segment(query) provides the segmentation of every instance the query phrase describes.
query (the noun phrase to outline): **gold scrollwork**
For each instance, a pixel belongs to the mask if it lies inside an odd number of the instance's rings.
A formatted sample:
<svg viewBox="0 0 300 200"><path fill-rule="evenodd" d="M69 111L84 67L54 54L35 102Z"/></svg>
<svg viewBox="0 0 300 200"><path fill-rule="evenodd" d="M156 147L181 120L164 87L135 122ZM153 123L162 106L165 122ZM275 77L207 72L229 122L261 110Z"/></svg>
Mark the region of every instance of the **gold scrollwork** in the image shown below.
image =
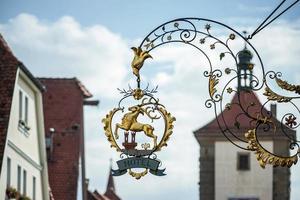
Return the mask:
<svg viewBox="0 0 300 200"><path fill-rule="evenodd" d="M144 96L144 94L143 90L142 90L139 88L133 90L133 95L134 99L139 100Z"/></svg>
<svg viewBox="0 0 300 200"><path fill-rule="evenodd" d="M290 97L286 97L278 94L274 92L267 86L266 85L265 92L262 94L268 97L266 98L269 100L280 102L278 103L284 102L288 102L292 100L292 98Z"/></svg>
<svg viewBox="0 0 300 200"><path fill-rule="evenodd" d="M209 77L209 93L212 99L213 97L213 96L217 91L215 87L219 82L219 79L216 78L216 75L210 74Z"/></svg>
<svg viewBox="0 0 300 200"><path fill-rule="evenodd" d="M162 114L164 118L165 124L165 131L163 135L162 139L158 145L157 144L156 151L160 151L163 146L167 146L167 142L172 134L173 132L173 122L176 121L176 118L171 116L172 115L163 108L161 107L160 106L159 110Z"/></svg>
<svg viewBox="0 0 300 200"><path fill-rule="evenodd" d="M134 172L130 169L129 168L129 173L130 175L138 180L142 177L146 175L148 173L148 169L146 169L142 172L138 173L139 172Z"/></svg>
<svg viewBox="0 0 300 200"><path fill-rule="evenodd" d="M149 149L150 147L150 143L145 143L140 146L145 150Z"/></svg>
<svg viewBox="0 0 300 200"><path fill-rule="evenodd" d="M283 89L290 91L294 91L295 93L300 94L300 85L294 85L290 84L286 81L282 80L278 78L276 78L276 82L280 88L281 87Z"/></svg>
<svg viewBox="0 0 300 200"><path fill-rule="evenodd" d="M291 167L292 165L297 163L298 159L298 155L299 153L298 151L295 155L288 157L283 157L275 155L263 148L257 140L256 131L255 129L251 129L246 133L245 134L246 139L248 140L248 144L249 144L247 148L252 151L255 151L256 157L261 167L264 168L268 164L272 165L275 167L279 166L283 167L288 166L286 167Z"/></svg>
<svg viewBox="0 0 300 200"><path fill-rule="evenodd" d="M119 110L123 110L120 108L115 108L107 114L105 118L102 119L102 123L104 123L105 136L106 135L108 139L108 140L111 144L112 149L113 148L116 148L117 151L121 151L120 147L117 144L114 137L113 136L112 127L111 122L112 124L112 119L115 113L119 111Z"/></svg>
<svg viewBox="0 0 300 200"><path fill-rule="evenodd" d="M265 124L267 123L272 124L274 129L274 133L275 133L277 128L275 124L271 118L266 116L262 116L261 114L258 114L255 119L256 119L256 122L259 123Z"/></svg>

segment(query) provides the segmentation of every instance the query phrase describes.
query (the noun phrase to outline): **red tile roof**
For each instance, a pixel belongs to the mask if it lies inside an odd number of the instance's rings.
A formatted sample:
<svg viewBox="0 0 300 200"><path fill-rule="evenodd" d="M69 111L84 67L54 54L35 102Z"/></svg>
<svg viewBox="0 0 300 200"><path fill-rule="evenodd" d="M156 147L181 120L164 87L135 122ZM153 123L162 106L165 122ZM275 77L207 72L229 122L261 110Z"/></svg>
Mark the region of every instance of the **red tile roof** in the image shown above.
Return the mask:
<svg viewBox="0 0 300 200"><path fill-rule="evenodd" d="M55 131L53 138L53 151L50 156L52 158L48 162L49 183L53 193L54 198L60 200L67 200L76 199L77 195L77 188L79 169L79 163L81 143L83 132L83 109L84 99L92 96L87 91L83 85L79 85L79 81L75 78L66 79L66 78L42 78L38 79L46 86L46 91L43 95L43 99L45 127L45 132L49 137L49 129L54 127Z"/></svg>
<svg viewBox="0 0 300 200"><path fill-rule="evenodd" d="M104 195L100 194L96 189L93 194L99 199L102 200L112 200L110 199Z"/></svg>
<svg viewBox="0 0 300 200"><path fill-rule="evenodd" d="M0 174L1 176L1 171L5 145L6 143L7 131L9 123L10 113L15 85L16 77L17 70L20 63L17 59L12 53L10 49L0 33L0 95L0 150Z"/></svg>
<svg viewBox="0 0 300 200"><path fill-rule="evenodd" d="M83 94L85 98L89 98L93 96L86 88L77 78L76 80L79 87L82 92L82 94Z"/></svg>
<svg viewBox="0 0 300 200"><path fill-rule="evenodd" d="M40 77L37 79L41 81L44 80L49 80L49 81L51 80L56 81L54 80L59 81L66 81L71 80L75 82L81 91L84 98L88 98L93 97L93 96L81 82L81 81L76 78L77 77L69 78L55 78L51 77L51 78Z"/></svg>
<svg viewBox="0 0 300 200"><path fill-rule="evenodd" d="M110 190L108 190L103 194L110 200L121 200L121 199L116 193L114 190L108 189Z"/></svg>
<svg viewBox="0 0 300 200"><path fill-rule="evenodd" d="M251 119L245 115L243 110L241 109L240 104L244 110L247 110L248 115L256 117L262 113L263 113L263 116L271 116L271 112L263 107L256 94L252 91L243 91L243 90L238 93L237 92L230 103L230 109L226 109L210 122L204 126L194 132L196 137L202 135L207 135L211 132L221 132L219 128L218 121L220 122L221 127L225 127L225 123L230 130L234 130L240 132L239 130L249 129L249 127L255 127L256 121ZM275 118L277 117L272 117L276 127L279 127L281 123ZM295 134L295 131L289 130L290 134ZM237 128L237 120L239 128ZM240 105L236 105L239 103Z"/></svg>
<svg viewBox="0 0 300 200"><path fill-rule="evenodd" d="M102 200L102 199L96 196L93 192L89 191L87 191L87 200Z"/></svg>
<svg viewBox="0 0 300 200"><path fill-rule="evenodd" d="M226 109L214 119L210 122L195 132L200 132L204 131L208 129L214 129L219 127L218 125L218 121L222 123L221 124L223 127L222 118L224 118L226 122L226 123L229 128L234 128L235 126L234 125L236 121L235 118L238 115L243 112L241 108L238 104L239 102L245 110L249 105L249 107L248 111L251 116L257 116L260 112L262 105L259 100L255 93L252 91L242 91L238 94L237 92L230 103L231 105L230 109ZM248 128L250 124L250 118L244 115L240 115L238 119L240 128ZM268 111L264 108L263 108L262 112L266 115ZM254 106L250 106L251 103Z"/></svg>

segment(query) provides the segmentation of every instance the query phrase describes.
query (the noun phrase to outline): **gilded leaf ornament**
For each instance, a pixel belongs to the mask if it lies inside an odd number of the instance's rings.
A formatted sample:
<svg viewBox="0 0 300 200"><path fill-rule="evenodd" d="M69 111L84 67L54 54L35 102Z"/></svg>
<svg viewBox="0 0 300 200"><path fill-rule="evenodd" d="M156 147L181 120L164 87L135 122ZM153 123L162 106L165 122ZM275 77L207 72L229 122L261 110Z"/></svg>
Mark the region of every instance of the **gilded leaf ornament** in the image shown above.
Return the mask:
<svg viewBox="0 0 300 200"><path fill-rule="evenodd" d="M211 74L209 77L209 93L212 99L214 95L217 91L218 90L214 87L219 83L219 79L216 78L216 75Z"/></svg>
<svg viewBox="0 0 300 200"><path fill-rule="evenodd" d="M249 132L245 133L245 136L248 141L248 146L247 148L252 151L255 151L256 157L261 167L264 168L268 164L272 165L275 167L279 166L283 167L288 166L286 167L291 167L292 165L297 163L298 159L298 156L299 152L298 152L294 155L290 157L283 157L275 155L271 153L262 147L258 141L257 138L255 129L252 129L247 131Z"/></svg>
<svg viewBox="0 0 300 200"><path fill-rule="evenodd" d="M278 103L284 102L288 102L292 100L292 98L290 97L286 97L278 94L274 92L267 86L266 85L265 92L262 94L268 97L266 98L269 100L280 102Z"/></svg>
<svg viewBox="0 0 300 200"><path fill-rule="evenodd" d="M111 144L112 149L113 148L116 148L117 151L121 151L120 147L118 146L114 137L113 138L112 125L112 119L115 113L123 109L119 108L115 108L109 112L105 117L105 118L102 119L102 123L104 124L104 128L105 134L106 135L108 140Z"/></svg>
<svg viewBox="0 0 300 200"><path fill-rule="evenodd" d="M279 84L277 85L283 89L290 91L294 91L296 94L300 94L300 85L294 85L290 84L286 81L282 80L278 78L276 78L276 83Z"/></svg>
<svg viewBox="0 0 300 200"><path fill-rule="evenodd" d="M130 48L134 51L134 57L132 61L131 65L133 72L133 74L139 78L140 78L140 74L139 72L143 65L145 60L148 58L152 58L152 56L147 52L149 51L144 51L139 47L137 48L135 47Z"/></svg>
<svg viewBox="0 0 300 200"><path fill-rule="evenodd" d="M142 177L146 175L148 173L148 169L146 169L142 172L135 172L130 169L129 168L129 173L130 175L138 180Z"/></svg>
<svg viewBox="0 0 300 200"><path fill-rule="evenodd" d="M164 133L161 141L156 148L156 151L160 151L162 147L167 146L167 142L172 134L173 132L173 122L176 121L176 118L171 116L171 114L161 107L160 106L159 110L162 114L164 118L165 124L165 131Z"/></svg>

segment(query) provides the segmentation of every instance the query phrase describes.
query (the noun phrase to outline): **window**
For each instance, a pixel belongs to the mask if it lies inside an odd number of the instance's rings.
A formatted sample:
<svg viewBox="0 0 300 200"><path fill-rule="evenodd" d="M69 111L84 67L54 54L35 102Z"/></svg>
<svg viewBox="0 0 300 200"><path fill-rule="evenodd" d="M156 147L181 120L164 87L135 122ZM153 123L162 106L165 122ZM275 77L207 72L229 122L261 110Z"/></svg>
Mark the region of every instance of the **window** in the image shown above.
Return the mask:
<svg viewBox="0 0 300 200"><path fill-rule="evenodd" d="M19 120L22 120L23 114L23 93L20 89L19 94Z"/></svg>
<svg viewBox="0 0 300 200"><path fill-rule="evenodd" d="M17 173L17 189L20 193L21 189L21 168L18 164Z"/></svg>
<svg viewBox="0 0 300 200"><path fill-rule="evenodd" d="M26 195L27 193L27 174L26 170L23 170L23 195Z"/></svg>
<svg viewBox="0 0 300 200"><path fill-rule="evenodd" d="M250 170L250 154L248 153L238 153L237 164L237 169L240 170Z"/></svg>
<svg viewBox="0 0 300 200"><path fill-rule="evenodd" d="M24 92L20 90L19 91L19 130L23 133L29 134L28 133L28 132L30 129L29 125L28 127L29 104L29 100L28 96L26 96Z"/></svg>
<svg viewBox="0 0 300 200"><path fill-rule="evenodd" d="M24 120L27 125L28 123L28 98L26 95L25 100L25 113Z"/></svg>
<svg viewBox="0 0 300 200"><path fill-rule="evenodd" d="M28 114L29 100L28 96L26 96L20 89L19 92L19 120L20 120L26 123L27 125L28 121Z"/></svg>
<svg viewBox="0 0 300 200"><path fill-rule="evenodd" d="M7 187L10 187L11 183L11 160L8 156L7 158Z"/></svg>
<svg viewBox="0 0 300 200"><path fill-rule="evenodd" d="M33 183L32 188L33 186L32 195L32 200L36 200L36 179L33 175Z"/></svg>

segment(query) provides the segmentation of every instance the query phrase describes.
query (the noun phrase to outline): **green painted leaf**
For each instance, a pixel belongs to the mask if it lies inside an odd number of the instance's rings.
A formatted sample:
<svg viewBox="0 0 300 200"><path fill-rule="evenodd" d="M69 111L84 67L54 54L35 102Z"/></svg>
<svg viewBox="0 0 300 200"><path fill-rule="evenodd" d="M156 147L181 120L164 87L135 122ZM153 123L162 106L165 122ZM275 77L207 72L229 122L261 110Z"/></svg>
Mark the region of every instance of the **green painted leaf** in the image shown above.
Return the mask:
<svg viewBox="0 0 300 200"><path fill-rule="evenodd" d="M220 60L221 60L225 57L225 53L221 53L220 56Z"/></svg>

